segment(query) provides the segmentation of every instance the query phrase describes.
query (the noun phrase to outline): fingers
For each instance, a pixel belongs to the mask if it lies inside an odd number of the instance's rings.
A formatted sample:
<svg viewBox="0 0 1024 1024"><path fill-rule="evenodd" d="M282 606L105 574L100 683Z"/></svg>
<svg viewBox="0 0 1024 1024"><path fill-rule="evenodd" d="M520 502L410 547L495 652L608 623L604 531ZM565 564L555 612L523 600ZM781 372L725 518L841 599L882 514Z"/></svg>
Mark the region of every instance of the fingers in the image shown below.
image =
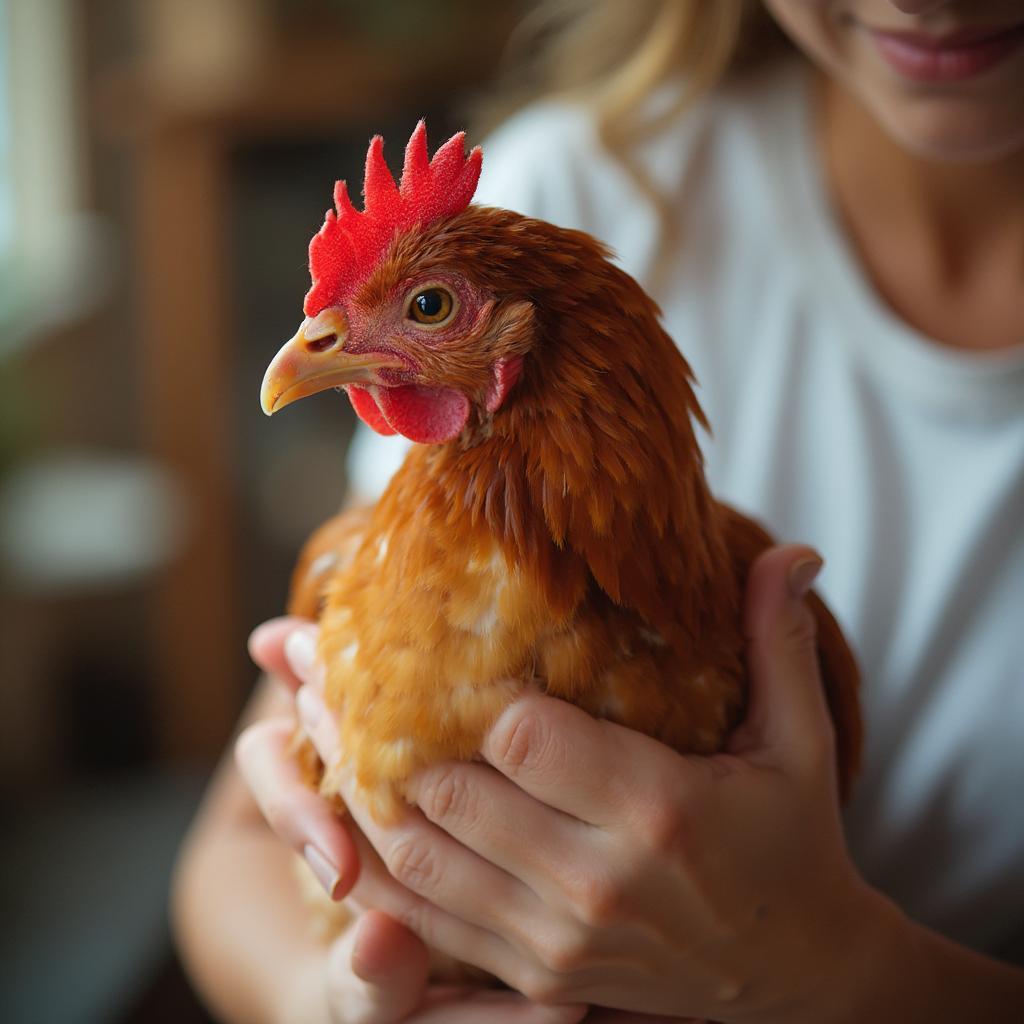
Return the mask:
<svg viewBox="0 0 1024 1024"><path fill-rule="evenodd" d="M289 662L285 649L288 638L297 631L301 631L312 637L315 645L316 627L307 620L293 616L285 616L269 620L256 627L250 635L248 642L248 648L251 658L262 670L279 679L293 691L303 682Z"/></svg>
<svg viewBox="0 0 1024 1024"><path fill-rule="evenodd" d="M519 993L489 989L478 989L469 994L458 992L448 994L441 990L434 998L429 991L424 1007L408 1019L408 1024L517 1024L576 1024L584 1019L588 1009L585 1005L565 1006L544 1005L529 1001Z"/></svg>
<svg viewBox="0 0 1024 1024"><path fill-rule="evenodd" d="M472 851L522 881L546 903L564 902L567 875L579 876L579 852L586 842L601 841L593 829L574 818L539 802L491 768L479 764L450 762L427 769L414 779L410 793L427 818Z"/></svg>
<svg viewBox="0 0 1024 1024"><path fill-rule="evenodd" d="M458 841L413 811L399 824L382 828L363 807L351 783L342 792L351 815L382 858L392 876L405 887L468 922L488 928L500 925L516 931L525 946L544 911L535 891L485 856L478 856L471 845ZM470 766L452 765L447 777L455 781L458 797L451 788L434 789L433 807L448 799L450 815L455 800L462 804L464 823L474 814L465 802L474 800L473 807L486 806L486 797L497 792L493 784L482 793L473 790L472 782L501 783L506 791L515 791L514 799L505 801L526 814L532 807L551 818L565 817L540 806L488 769L479 767L469 786L460 785L468 780L457 769ZM337 727L318 694L310 685L299 690L298 705L303 724L323 760L333 763L337 750ZM501 844L486 834L494 816L490 807L481 827L473 830L480 844L500 850ZM524 822L505 822L505 836L517 835L521 847ZM484 805L475 803L478 796L484 798ZM504 856L515 863L506 850Z"/></svg>
<svg viewBox="0 0 1024 1024"><path fill-rule="evenodd" d="M469 923L432 904L394 879L368 839L356 830L354 837L361 864L360 874L352 893L352 901L362 909L375 907L398 920L422 939L427 945L463 962L471 964L491 973L516 988L516 979L509 968L520 960L505 941L488 930Z"/></svg>
<svg viewBox="0 0 1024 1024"><path fill-rule="evenodd" d="M369 910L334 944L330 952L327 993L331 1019L348 1024L480 1024L575 1024L586 1014L586 1006L551 1007L533 1004L517 993L468 984L427 986L430 967L428 950L416 936L396 920L379 911Z"/></svg>
<svg viewBox="0 0 1024 1024"><path fill-rule="evenodd" d="M510 961L512 955L507 943L487 930L433 905L415 888L417 879L422 889L431 890L426 881L437 876L434 866L439 863L429 843L424 847L415 846L417 839L382 828L373 821L350 788L342 793L355 826L351 834L360 866L359 876L351 894L355 903L363 908L376 907L408 926L430 945L455 958L488 970L512 984L499 965ZM330 763L336 758L338 746L336 725L313 685L300 688L298 703L304 726L322 759ZM481 900L480 891L467 884L465 878L459 875L459 899ZM394 877L378 852L378 847L390 857L399 877ZM469 850L463 850L463 855L472 856Z"/></svg>
<svg viewBox="0 0 1024 1024"><path fill-rule="evenodd" d="M577 819L599 827L615 828L633 819L637 797L657 789L659 770L665 757L675 763L678 757L669 749L644 736L610 722L595 719L580 708L560 700L529 692L507 707L486 736L481 753L489 763L532 797ZM643 756L638 758L638 745L644 747Z"/></svg>
<svg viewBox="0 0 1024 1024"><path fill-rule="evenodd" d="M367 840L353 828L354 836L341 824L330 805L305 785L291 751L295 723L289 719L268 719L243 732L235 748L238 765L265 817L280 837L303 853L325 888L337 899L353 889L353 902L382 910L365 910L357 925L347 930L331 952L333 968L328 993L335 1019L346 1024L388 1024L402 1020L414 1024L476 1024L483 1019L499 1024L574 1024L586 1015L586 1006L556 1007L532 1003L517 993L466 988L424 989L429 968L424 941L459 960L476 965L515 986L520 959L502 938L428 902L394 879ZM337 759L338 727L319 696L323 673L316 656L316 627L295 618L274 620L255 630L250 645L255 661L297 690L296 702L309 736L321 757L330 764ZM494 888L493 877L475 882L461 870L442 876L461 902L469 891L480 903L480 893ZM474 869L491 873L537 900L526 887L465 849L417 816L418 824L435 832L474 864ZM401 875L416 874L417 848L400 835L389 848ZM522 906L523 898L519 891L494 895L494 906ZM363 817L368 831L377 826Z"/></svg>
<svg viewBox="0 0 1024 1024"><path fill-rule="evenodd" d="M485 1020L494 1024L576 1024L586 1011L586 1007L548 1007L532 1004L518 994L467 985L427 986L430 965L427 948L415 935L397 921L378 910L369 910L337 945L330 958L336 966L330 988L332 1004L344 1010L339 1015L346 1024L393 1024L402 1020L412 1024L477 1024Z"/></svg>
<svg viewBox="0 0 1024 1024"><path fill-rule="evenodd" d="M424 1005L412 1016L407 1019L407 1024L517 1024L576 1024L586 1016L588 1007L584 1006L556 1006L533 1003L518 993L484 988L469 992L438 990L436 994L428 990Z"/></svg>
<svg viewBox="0 0 1024 1024"><path fill-rule="evenodd" d="M322 687L325 675L325 667L318 657L317 646L319 635L319 627L309 624L291 631L284 642L285 653L288 663L295 674L304 684L315 684Z"/></svg>
<svg viewBox="0 0 1024 1024"><path fill-rule="evenodd" d="M382 827L369 814L350 779L342 778L342 795L359 832L355 836L361 867L360 879L352 894L358 904L378 907L412 926L415 932L445 953L494 973L515 987L516 982L508 967L523 961L516 953L528 949L537 931L551 917L533 889L453 838L413 811L400 824ZM338 748L337 726L315 686L300 687L296 703L305 729L325 763L336 763ZM516 943L515 950L503 936L508 936ZM490 770L477 766L480 771L493 775Z"/></svg>
<svg viewBox="0 0 1024 1024"><path fill-rule="evenodd" d="M752 567L748 578L744 625L748 640L747 657L750 674L750 701L746 719L730 745L731 752L743 753L758 749L776 753L788 763L816 765L833 742L832 729L823 694L816 645L814 619L803 598L821 567L821 557L805 546L792 545L773 548L760 556Z"/></svg>
<svg viewBox="0 0 1024 1024"><path fill-rule="evenodd" d="M340 750L340 740L337 722L334 716L329 713L318 690L310 684L301 686L296 695L296 707L302 726L324 764L332 765L337 763Z"/></svg>
<svg viewBox="0 0 1024 1024"><path fill-rule="evenodd" d="M329 955L328 1000L334 1016L348 1024L391 1024L405 1019L424 999L429 971L429 954L423 943L411 932L394 919L378 911L372 910L364 912L333 946Z"/></svg>
<svg viewBox="0 0 1024 1024"><path fill-rule="evenodd" d="M351 788L343 793L354 821L378 856L371 858L360 851L366 877L355 893L357 899L388 909L393 908L401 920L414 923L414 930L426 939L428 930L434 937L427 941L446 952L498 974L514 985L500 964L513 961L513 951L527 952L540 932L554 929L548 908L527 885L470 850L413 811L400 824L382 827L369 815ZM386 870L386 881L377 873Z"/></svg>
<svg viewBox="0 0 1024 1024"><path fill-rule="evenodd" d="M288 718L264 719L246 729L240 736L235 747L236 763L256 802L271 828L278 836L304 856L318 879L333 899L340 899L352 888L359 871L358 854L350 836L330 805L306 785L291 751L295 722Z"/></svg>

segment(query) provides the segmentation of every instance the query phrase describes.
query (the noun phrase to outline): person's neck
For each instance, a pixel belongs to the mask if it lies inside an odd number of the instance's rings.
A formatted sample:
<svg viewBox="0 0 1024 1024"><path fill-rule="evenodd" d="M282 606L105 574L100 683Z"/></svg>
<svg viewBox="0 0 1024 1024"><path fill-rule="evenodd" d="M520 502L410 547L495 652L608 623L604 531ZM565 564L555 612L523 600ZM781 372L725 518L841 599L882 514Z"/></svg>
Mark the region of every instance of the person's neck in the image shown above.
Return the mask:
<svg viewBox="0 0 1024 1024"><path fill-rule="evenodd" d="M994 291L1015 299L1018 310L1024 295L1024 151L983 162L940 162L915 155L893 139L853 95L830 80L818 82L819 150L834 204L869 277L888 304L914 327L952 347L995 349L1024 343L1024 331L996 311L987 324L972 316L970 307L989 306L983 296ZM942 296L952 305L960 303L959 317L931 300Z"/></svg>

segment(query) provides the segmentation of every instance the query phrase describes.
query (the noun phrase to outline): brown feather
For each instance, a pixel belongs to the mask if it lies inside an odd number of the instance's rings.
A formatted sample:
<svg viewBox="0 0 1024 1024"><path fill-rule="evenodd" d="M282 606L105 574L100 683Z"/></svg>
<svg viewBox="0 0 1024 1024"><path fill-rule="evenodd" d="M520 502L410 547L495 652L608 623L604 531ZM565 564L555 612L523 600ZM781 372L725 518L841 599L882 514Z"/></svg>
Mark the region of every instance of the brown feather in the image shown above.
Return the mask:
<svg viewBox="0 0 1024 1024"><path fill-rule="evenodd" d="M370 517L371 506L355 506L323 523L308 539L292 574L288 606L289 614L306 618L318 618L321 610L326 583L332 573L343 571L351 561L361 541Z"/></svg>
<svg viewBox="0 0 1024 1024"><path fill-rule="evenodd" d="M475 414L458 441L414 449L355 536L337 520L315 535L300 564L293 608L321 610L321 654L328 665L326 699L339 716L343 750L365 798L381 820L399 815L408 777L434 761L472 758L493 720L527 681L592 712L653 735L681 751L711 754L720 748L742 715L746 689L740 607L749 564L772 541L763 530L711 498L693 425L704 422L688 365L659 323L660 311L635 281L608 261L606 248L589 236L499 210L473 207L443 223L401 234L353 299L367 317L415 275L458 271L483 295L494 296L463 343L418 352L423 378L473 397ZM826 688L838 735L839 779L846 794L861 747L856 667L835 622L816 597ZM525 355L522 377L504 407L491 416L483 400L496 359ZM347 545L352 558L321 577L310 570L324 553ZM337 792L340 766L331 765L321 783L325 793Z"/></svg>

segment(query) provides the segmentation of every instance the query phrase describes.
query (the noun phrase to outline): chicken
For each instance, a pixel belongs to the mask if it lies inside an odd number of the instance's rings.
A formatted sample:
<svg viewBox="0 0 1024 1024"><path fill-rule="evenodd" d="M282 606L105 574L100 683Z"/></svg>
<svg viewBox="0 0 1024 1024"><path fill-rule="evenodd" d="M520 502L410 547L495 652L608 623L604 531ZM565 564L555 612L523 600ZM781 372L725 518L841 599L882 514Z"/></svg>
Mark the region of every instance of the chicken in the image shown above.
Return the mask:
<svg viewBox="0 0 1024 1024"><path fill-rule="evenodd" d="M592 236L507 211L470 205L482 162L479 147L466 156L461 133L429 157L422 121L407 146L402 180L397 186L385 163L381 137L372 139L366 162L363 212L355 211L342 181L335 188L335 206L309 247L312 282L299 331L276 355L264 378L261 403L268 414L319 390L343 388L361 419L381 434L399 433L417 443L375 507L331 520L312 537L295 576L291 611L319 618L327 704L338 717L345 765L324 765L320 790L336 796L342 769L353 771L360 795L380 822L401 814L409 777L433 762L474 757L489 726L523 687L530 684L686 752L709 754L719 751L744 712L746 683L740 610L748 567L772 541L761 527L713 498L706 482L694 424L706 425L688 364L661 325L657 306ZM845 798L859 762L861 738L857 666L832 615L812 593L826 696L836 731L839 787Z"/></svg>

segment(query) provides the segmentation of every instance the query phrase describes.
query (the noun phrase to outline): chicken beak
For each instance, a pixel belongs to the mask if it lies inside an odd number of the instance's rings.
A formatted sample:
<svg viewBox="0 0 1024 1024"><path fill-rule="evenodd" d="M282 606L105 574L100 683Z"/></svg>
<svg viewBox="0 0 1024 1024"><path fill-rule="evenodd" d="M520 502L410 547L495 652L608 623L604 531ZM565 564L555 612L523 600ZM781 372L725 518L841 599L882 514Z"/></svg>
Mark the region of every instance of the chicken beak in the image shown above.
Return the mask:
<svg viewBox="0 0 1024 1024"><path fill-rule="evenodd" d="M346 353L344 349L348 335L348 323L343 311L337 308L328 308L315 317L306 317L296 334L278 351L266 371L261 388L261 403L264 413L269 416L293 402L321 391L353 383L366 384L380 383L374 371L384 368L402 368L405 364L393 357L379 353Z"/></svg>

